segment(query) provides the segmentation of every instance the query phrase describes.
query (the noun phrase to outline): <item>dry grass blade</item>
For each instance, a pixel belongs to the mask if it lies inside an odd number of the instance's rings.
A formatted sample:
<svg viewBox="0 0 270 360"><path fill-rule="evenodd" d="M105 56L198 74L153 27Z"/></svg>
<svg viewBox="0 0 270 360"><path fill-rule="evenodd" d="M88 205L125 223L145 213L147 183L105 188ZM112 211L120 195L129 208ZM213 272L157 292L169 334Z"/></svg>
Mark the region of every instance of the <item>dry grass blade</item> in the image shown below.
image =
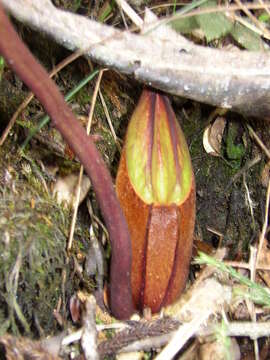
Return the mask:
<svg viewBox="0 0 270 360"><path fill-rule="evenodd" d="M225 264L232 267L238 268L247 269L249 270L250 268L249 264L244 262L232 261L224 261ZM261 270L270 271L270 266L262 264L259 264L256 268L257 270Z"/></svg>
<svg viewBox="0 0 270 360"><path fill-rule="evenodd" d="M71 250L73 239L76 221L79 203L80 198L81 186L82 179L84 168L81 164L77 187L74 206L73 209L73 213L70 230L68 244L67 249L68 253ZM95 88L93 95L89 114L88 119L87 127L86 131L88 136L90 133L91 127L94 110L96 102L97 94L98 93L104 69L99 72L99 73Z"/></svg>
<svg viewBox="0 0 270 360"><path fill-rule="evenodd" d="M266 5L263 0L258 0L259 3L263 5L265 10L270 17L270 15L269 4L267 7L267 3Z"/></svg>
<svg viewBox="0 0 270 360"><path fill-rule="evenodd" d="M239 5L232 4L228 5L219 5L212 7L203 8L203 9L199 8L191 10L186 13L182 14L181 10L170 16L168 16L162 19L159 19L153 22L150 29L152 31L158 27L162 25L166 25L178 19L187 18L199 15L218 13L234 13L234 12L242 9L243 6L242 3ZM252 3L250 4L245 4L246 9L250 10L265 9L269 7L270 5L264 3L256 4ZM160 5L154 6L150 8L152 10L161 7L166 7L171 5L169 3L164 5Z"/></svg>
<svg viewBox="0 0 270 360"><path fill-rule="evenodd" d="M100 88L98 91L101 101L107 121L109 125L112 135L117 146L119 151L121 151L121 149L119 143L118 143L116 134L112 124L111 118L105 101L101 91L100 92Z"/></svg>
<svg viewBox="0 0 270 360"><path fill-rule="evenodd" d="M256 276L256 259L257 249L252 246L250 246L250 257L249 261L250 269L250 280L254 282L255 282ZM250 313L251 319L253 323L256 323L256 314L254 302L248 301L250 304ZM257 339L255 339L253 340L255 359L258 360L259 360L259 348Z"/></svg>
<svg viewBox="0 0 270 360"><path fill-rule="evenodd" d="M266 146L264 144L256 133L252 128L250 125L247 125L249 131L251 135L254 139L256 142L264 152L267 156L270 161L270 152Z"/></svg>
<svg viewBox="0 0 270 360"><path fill-rule="evenodd" d="M262 23L252 14L246 6L247 5L243 4L240 0L235 0L235 1L241 9L262 32L262 34L265 38L270 39L270 33Z"/></svg>
<svg viewBox="0 0 270 360"><path fill-rule="evenodd" d="M143 25L143 21L131 7L125 0L116 0L116 1L118 5L126 14L137 27L141 29Z"/></svg>
<svg viewBox="0 0 270 360"><path fill-rule="evenodd" d="M26 98L21 104L13 115L9 122L0 139L0 146L2 146L6 139L10 131L14 125L19 115L27 106L30 103L34 96L33 92L30 92L27 96ZM55 75L65 67L82 55L84 53L80 50L78 50L66 58L62 61L56 66L54 68L49 74L50 78L54 77Z"/></svg>
<svg viewBox="0 0 270 360"><path fill-rule="evenodd" d="M252 31L260 36L263 36L268 39L270 39L266 36L264 36L264 32L264 31L260 29L251 23L240 16L234 15L236 14L231 14L230 16L233 21L236 21L244 26L248 29Z"/></svg>
<svg viewBox="0 0 270 360"><path fill-rule="evenodd" d="M261 251L263 246L263 244L266 234L268 223L269 210L270 192L270 180L269 178L268 185L266 198L265 209L265 215L263 227L260 235L258 249L256 264L257 265L261 255Z"/></svg>

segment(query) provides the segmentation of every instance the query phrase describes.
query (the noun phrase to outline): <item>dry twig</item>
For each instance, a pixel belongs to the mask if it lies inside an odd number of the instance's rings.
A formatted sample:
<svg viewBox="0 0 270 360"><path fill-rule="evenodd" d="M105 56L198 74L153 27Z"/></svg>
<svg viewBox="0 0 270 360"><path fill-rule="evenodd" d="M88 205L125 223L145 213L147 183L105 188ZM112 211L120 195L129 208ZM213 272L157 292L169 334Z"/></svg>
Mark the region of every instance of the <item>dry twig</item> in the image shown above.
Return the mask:
<svg viewBox="0 0 270 360"><path fill-rule="evenodd" d="M270 335L270 322L257 322L257 323L245 321L241 321L239 322L230 322L226 323L226 331L228 336L244 337L248 337L247 336L251 339L257 339L261 337L269 337ZM204 329L198 334L201 336L208 336L214 333L216 329L215 330L215 326L211 327L211 326Z"/></svg>
<svg viewBox="0 0 270 360"><path fill-rule="evenodd" d="M130 327L122 331L117 333L112 339L104 341L99 344L99 352L101 357L115 354L117 352L126 352L138 350L146 350L155 349L164 345L171 337L172 332L176 330L179 325L179 321L177 320L165 317L161 319L155 320L151 322L146 323L142 322L131 322Z"/></svg>
<svg viewBox="0 0 270 360"><path fill-rule="evenodd" d="M99 360L99 355L97 349L97 335L95 319L96 315L96 303L95 299L93 295L86 299L85 304L86 312L83 319L83 328L81 340L81 344L84 352L85 360Z"/></svg>
<svg viewBox="0 0 270 360"><path fill-rule="evenodd" d="M15 1L1 0L4 6L17 18L50 35L57 41L70 49L80 49L87 52L88 56L105 65L131 75L142 82L173 94L218 106L235 110L245 114L270 119L270 55L266 52L253 53L245 51L239 52L231 52L194 45L168 27L159 26L145 34L136 34L118 30L74 14L60 10L54 7L49 0L19 0Z"/></svg>

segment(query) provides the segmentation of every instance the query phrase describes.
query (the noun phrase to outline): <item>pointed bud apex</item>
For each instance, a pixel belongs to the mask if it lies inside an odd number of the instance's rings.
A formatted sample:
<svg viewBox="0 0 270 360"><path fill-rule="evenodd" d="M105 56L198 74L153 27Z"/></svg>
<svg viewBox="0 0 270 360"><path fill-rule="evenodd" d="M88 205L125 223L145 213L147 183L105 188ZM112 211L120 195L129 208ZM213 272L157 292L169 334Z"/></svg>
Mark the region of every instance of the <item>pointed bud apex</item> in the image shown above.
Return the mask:
<svg viewBox="0 0 270 360"><path fill-rule="evenodd" d="M184 136L167 98L164 96L148 91L144 91L131 119L126 138L126 149L127 167L130 180L137 195L147 204L180 204L184 202L190 191L192 182L192 168L188 148Z"/></svg>

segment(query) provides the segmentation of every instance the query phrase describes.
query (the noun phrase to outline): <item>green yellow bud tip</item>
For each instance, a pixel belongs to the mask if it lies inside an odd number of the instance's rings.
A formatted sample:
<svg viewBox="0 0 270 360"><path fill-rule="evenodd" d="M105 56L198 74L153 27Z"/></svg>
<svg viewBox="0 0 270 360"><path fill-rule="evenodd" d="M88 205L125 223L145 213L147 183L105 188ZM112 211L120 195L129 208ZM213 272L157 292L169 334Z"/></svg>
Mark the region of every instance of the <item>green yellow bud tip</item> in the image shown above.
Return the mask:
<svg viewBox="0 0 270 360"><path fill-rule="evenodd" d="M144 90L141 96L139 103L134 112L129 125L126 140L126 150L127 168L130 181L137 195L147 204L155 204L166 205L175 204L180 205L185 201L191 191L192 183L192 166L187 144L183 133L175 116L168 99L166 96L146 90Z"/></svg>

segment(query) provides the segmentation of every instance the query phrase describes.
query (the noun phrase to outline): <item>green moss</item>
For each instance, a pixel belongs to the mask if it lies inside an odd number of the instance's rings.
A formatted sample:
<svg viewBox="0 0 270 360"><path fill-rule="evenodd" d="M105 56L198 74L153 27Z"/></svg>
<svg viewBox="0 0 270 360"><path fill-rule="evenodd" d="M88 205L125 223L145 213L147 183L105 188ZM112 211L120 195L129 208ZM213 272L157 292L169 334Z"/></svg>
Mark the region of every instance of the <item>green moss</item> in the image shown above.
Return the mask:
<svg viewBox="0 0 270 360"><path fill-rule="evenodd" d="M3 57L1 55L0 57L0 80L1 82L2 75L4 68L5 62Z"/></svg>
<svg viewBox="0 0 270 360"><path fill-rule="evenodd" d="M228 128L226 143L226 153L229 159L234 161L233 163L234 167L239 167L243 158L245 153L245 149L244 145L241 140L242 139L237 139L239 136L239 126L240 125L235 122L230 122Z"/></svg>
<svg viewBox="0 0 270 360"><path fill-rule="evenodd" d="M36 318L40 325L47 334L55 324L53 313L61 294L62 272L65 267L66 251L66 233L69 223L69 214L59 206L55 202L46 192L37 178L30 172L26 174L22 170L22 159L16 152L7 154L4 148L1 148L0 153L1 174L0 201L0 231L2 238L0 245L0 252L2 260L0 264L0 300L2 312L6 316L6 321L0 323L0 334L8 329L14 333L31 331L32 319ZM12 167L6 165L12 162Z"/></svg>
<svg viewBox="0 0 270 360"><path fill-rule="evenodd" d="M90 104L91 104L92 94L88 86L86 86L82 88L75 97L77 102L82 106L84 106Z"/></svg>

